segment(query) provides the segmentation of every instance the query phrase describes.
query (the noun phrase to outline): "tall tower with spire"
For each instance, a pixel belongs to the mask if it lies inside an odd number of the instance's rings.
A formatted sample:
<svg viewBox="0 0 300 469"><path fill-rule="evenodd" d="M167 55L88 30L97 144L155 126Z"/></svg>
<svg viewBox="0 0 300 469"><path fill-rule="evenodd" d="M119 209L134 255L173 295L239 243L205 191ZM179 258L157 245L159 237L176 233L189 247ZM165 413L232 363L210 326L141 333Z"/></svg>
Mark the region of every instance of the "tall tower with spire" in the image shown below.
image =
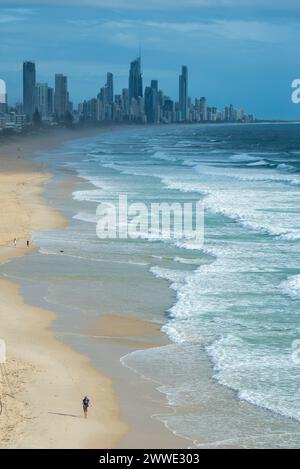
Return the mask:
<svg viewBox="0 0 300 469"><path fill-rule="evenodd" d="M138 99L139 97L143 97L143 83L141 67L141 57L139 54L139 57L133 61L132 61L130 65L129 78L129 96L130 102L134 97L134 99Z"/></svg>
<svg viewBox="0 0 300 469"><path fill-rule="evenodd" d="M188 120L188 71L187 66L182 66L182 72L180 76L179 77L179 104L181 115L181 119L184 121Z"/></svg>

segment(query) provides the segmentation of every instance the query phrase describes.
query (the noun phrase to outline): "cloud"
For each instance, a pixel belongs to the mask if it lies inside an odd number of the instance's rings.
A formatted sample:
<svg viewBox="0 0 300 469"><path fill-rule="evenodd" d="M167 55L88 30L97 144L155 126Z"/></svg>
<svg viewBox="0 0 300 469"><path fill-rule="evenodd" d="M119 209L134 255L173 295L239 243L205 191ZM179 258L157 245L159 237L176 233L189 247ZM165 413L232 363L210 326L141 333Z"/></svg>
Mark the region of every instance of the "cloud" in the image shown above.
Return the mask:
<svg viewBox="0 0 300 469"><path fill-rule="evenodd" d="M21 5L25 6L32 5L36 5L40 7L57 5L62 6L69 6L96 7L108 9L113 9L115 8L127 10L161 10L195 8L206 8L210 7L215 8L241 8L246 7L266 9L267 8L283 10L300 10L300 5L299 0L273 1L275 0L150 0L146 1L136 0L52 0L13 0L9 2L9 6L17 6ZM8 6L8 0L0 0L0 5Z"/></svg>
<svg viewBox="0 0 300 469"><path fill-rule="evenodd" d="M300 31L300 23L292 23L286 24L262 21L234 20L216 20L192 22L174 22L139 20L125 19L117 21L112 20L108 21L90 23L85 25L90 34L103 34L104 40L126 47L131 46L135 46L141 38L143 45L149 44L152 45L157 44L162 47L164 41L169 39L182 41L182 38L193 41L199 40L204 37L217 40L221 38L231 41L244 41L276 44L285 42L293 39Z"/></svg>
<svg viewBox="0 0 300 469"><path fill-rule="evenodd" d="M35 13L34 10L30 9L16 8L2 8L0 12L0 24L13 23L11 22L25 21ZM0 0L0 4L1 6L1 2Z"/></svg>

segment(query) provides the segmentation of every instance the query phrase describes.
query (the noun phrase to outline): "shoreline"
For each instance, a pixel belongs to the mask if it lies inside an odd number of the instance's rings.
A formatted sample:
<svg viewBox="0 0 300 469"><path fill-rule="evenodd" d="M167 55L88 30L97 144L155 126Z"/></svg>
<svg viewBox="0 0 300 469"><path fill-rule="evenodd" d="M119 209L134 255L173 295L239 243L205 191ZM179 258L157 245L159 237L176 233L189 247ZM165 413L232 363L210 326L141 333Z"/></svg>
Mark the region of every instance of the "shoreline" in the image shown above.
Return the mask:
<svg viewBox="0 0 300 469"><path fill-rule="evenodd" d="M1 278L0 283L1 299L0 306L1 338L5 340L7 349L7 361L1 376L1 392L3 404L3 417L0 427L1 432L0 447L7 448L110 448L115 446L117 442L127 431L127 426L120 418L117 398L113 390L111 381L92 367L89 358L79 354L70 347L61 343L50 328L56 315L48 310L25 305L19 291L21 285ZM31 160L32 155L37 151L52 150L69 140L73 140L99 134L101 129L85 129L75 134L71 131L59 131L57 135L45 135L15 142L10 141L0 146L1 217L2 221L0 232L0 265L15 257L26 255L33 251L35 247L26 248L26 241L36 231L46 228L63 228L68 223L59 211L49 206L42 196L44 191L42 184L52 177L43 166ZM81 408L81 398L86 393L95 396L101 396L101 407L91 408L89 420L84 423L86 429L82 432ZM13 247L13 238L17 238L17 247Z"/></svg>
<svg viewBox="0 0 300 469"><path fill-rule="evenodd" d="M157 448L187 448L188 439L176 435L161 422L153 418L157 410L173 412L171 407L152 383L144 383L121 363L121 357L135 350L165 345L169 343L167 336L160 331L161 324L128 316L109 315L99 316L94 326L99 333L103 348L103 355L112 354L115 360L115 366L103 360L102 366L98 366L86 351L78 352L73 344L63 340L53 326L59 313L50 311L47 305L32 305L21 292L22 282L0 278L0 289L2 300L0 304L0 319L2 324L0 336L7 342L7 363L5 367L15 390L13 398L5 396L6 417L1 428L0 448ZM32 234L43 229L63 229L70 223L62 214L45 196L45 183L55 177L47 163L34 161L33 157L36 152L54 150L67 142L97 135L103 131L114 131L119 129L114 128L86 129L78 132L59 130L57 139L53 143L53 135L42 135L16 142L8 142L0 148L0 183L9 174L7 195L11 193L11 186L17 187L10 204L26 214L20 232L12 232L16 212L6 224L10 229L0 235L0 266L16 257L22 257L35 251L37 246L26 247L26 239L31 239ZM100 410L93 412L92 405L88 421L83 423L81 419L81 398L85 395L100 397ZM80 175L72 174L63 184L67 194L81 180ZM136 398L132 394L138 388L142 395L138 396L139 416L135 415ZM143 392L150 396L150 405L144 410ZM120 388L120 375L131 384ZM115 338L111 333L117 323L120 331ZM17 248L12 245L13 238L17 236ZM69 368L76 371L76 377L70 375ZM8 394L5 384L0 390ZM6 313L8 308L12 313L8 319ZM21 339L14 334L15 329L20 333ZM3 207L7 206L3 191ZM22 320L22 314L26 319L26 326Z"/></svg>

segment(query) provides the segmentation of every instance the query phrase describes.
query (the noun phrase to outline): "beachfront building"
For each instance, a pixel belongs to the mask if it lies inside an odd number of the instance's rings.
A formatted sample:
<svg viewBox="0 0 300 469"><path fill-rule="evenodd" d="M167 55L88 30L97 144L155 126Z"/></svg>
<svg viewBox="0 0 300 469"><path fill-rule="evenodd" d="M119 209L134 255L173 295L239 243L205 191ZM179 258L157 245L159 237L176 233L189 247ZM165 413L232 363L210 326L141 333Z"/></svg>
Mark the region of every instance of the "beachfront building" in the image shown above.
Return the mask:
<svg viewBox="0 0 300 469"><path fill-rule="evenodd" d="M16 112L12 111L11 112L1 113L0 114L0 131L2 132L6 131L21 132L24 128L26 125L27 116L23 114L16 114Z"/></svg>
<svg viewBox="0 0 300 469"><path fill-rule="evenodd" d="M31 121L35 108L35 98L36 76L36 72L35 63L31 62L23 62L23 102L24 112L30 122Z"/></svg>
<svg viewBox="0 0 300 469"><path fill-rule="evenodd" d="M207 111L207 101L205 97L201 97L199 101L199 109L200 121L202 121L204 122L208 120Z"/></svg>
<svg viewBox="0 0 300 469"><path fill-rule="evenodd" d="M46 120L48 117L48 87L47 83L39 83L36 85L35 94L35 109L37 109L41 116L42 120Z"/></svg>
<svg viewBox="0 0 300 469"><path fill-rule="evenodd" d="M69 109L69 99L67 83L67 77L62 74L55 74L55 83L54 106L54 112L56 117L58 121L64 120L66 113Z"/></svg>

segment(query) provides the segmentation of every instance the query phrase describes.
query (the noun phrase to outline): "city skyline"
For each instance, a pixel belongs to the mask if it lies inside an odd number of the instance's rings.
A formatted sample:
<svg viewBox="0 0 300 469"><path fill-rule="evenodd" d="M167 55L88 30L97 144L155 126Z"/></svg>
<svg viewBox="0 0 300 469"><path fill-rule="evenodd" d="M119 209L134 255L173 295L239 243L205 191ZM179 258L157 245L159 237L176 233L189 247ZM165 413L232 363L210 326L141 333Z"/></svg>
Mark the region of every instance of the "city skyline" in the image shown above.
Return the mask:
<svg viewBox="0 0 300 469"><path fill-rule="evenodd" d="M119 2L116 8L105 8L102 1L90 1L84 8L77 2L64 0L59 4L47 1L17 1L7 2L0 0L2 75L9 85L8 93L10 101L15 102L21 99L21 84L17 69L23 59L39 62L40 83L48 81L52 70L60 70L69 77L71 94L75 103L96 95L100 81L104 81L107 70L114 74L116 88L121 90L127 80L128 62L138 54L139 42L142 46L144 83L149 83L154 75L174 100L177 95L177 70L186 62L192 72L189 83L189 94L193 99L199 94L214 97L213 105L222 107L231 102L252 110L258 118L298 119L298 108L290 101L290 84L298 75L296 60L297 51L294 39L299 27L295 17L295 2L279 2L275 7L268 1L254 2L225 2L200 1L172 2L149 2L148 7L129 0L130 8Z"/></svg>
<svg viewBox="0 0 300 469"><path fill-rule="evenodd" d="M0 128L21 131L29 125L49 125L58 124L67 125L87 123L95 124L103 122L153 124L216 122L231 122L250 123L254 122L254 116L231 104L222 109L212 106L204 96L192 100L188 92L189 88L188 69L187 65L182 65L178 83L178 97L175 101L161 88L158 80L153 77L148 85L143 86L142 58L140 52L138 57L130 62L128 74L128 86L114 95L114 74L108 71L106 75L106 83L100 89L96 96L90 99L86 99L75 106L69 92L68 77L62 73L54 73L54 86L49 86L47 82L40 82L37 68L35 62L23 61L23 100L12 106L5 95L5 102L1 104L0 113Z"/></svg>
<svg viewBox="0 0 300 469"><path fill-rule="evenodd" d="M23 113L29 115L33 115L35 108L39 107L33 103L37 96L34 97L34 88L36 94L44 89L44 92L53 93L53 110L49 109L49 98L51 101L51 95L46 98L42 95L41 98L44 102L46 111L45 114L51 114L57 106L55 104L55 88L61 87L60 93L65 94L64 103L61 110L57 111L59 115L63 115L67 110L67 94L70 95L68 85L68 77L63 73L52 72L52 78L51 76L45 81L41 80L36 68L36 61L28 60L23 60L22 97L15 102L11 102L9 94L9 85L5 81L7 91L6 98L8 106L14 107L23 104ZM143 86L143 74L141 66L141 50L136 59L130 61L129 75L124 81L125 87L119 89L120 92L125 89L127 80L127 87L129 95L129 101L133 98L137 99L139 96L143 98L148 89L156 86L158 91L158 80L153 78L149 82L149 86ZM178 102L183 121L188 120L187 115L187 105L188 99L193 100L188 91L188 67L185 65L181 65L181 73L178 77L178 87L176 96L166 95L175 102ZM106 72L103 78L108 79L105 87L109 88L109 98L108 102L111 104L114 98L115 80L115 75L110 72ZM84 102L94 98L90 95L78 102L72 99L72 109L79 106ZM25 92L26 80L29 80L31 89L28 99ZM205 98L198 93L195 97L194 101ZM213 98L211 103L214 110L220 107L215 105ZM100 84L98 84L98 89L102 89ZM28 102L31 102L31 110ZM46 92L45 85L48 89ZM176 82L176 75L174 79Z"/></svg>

